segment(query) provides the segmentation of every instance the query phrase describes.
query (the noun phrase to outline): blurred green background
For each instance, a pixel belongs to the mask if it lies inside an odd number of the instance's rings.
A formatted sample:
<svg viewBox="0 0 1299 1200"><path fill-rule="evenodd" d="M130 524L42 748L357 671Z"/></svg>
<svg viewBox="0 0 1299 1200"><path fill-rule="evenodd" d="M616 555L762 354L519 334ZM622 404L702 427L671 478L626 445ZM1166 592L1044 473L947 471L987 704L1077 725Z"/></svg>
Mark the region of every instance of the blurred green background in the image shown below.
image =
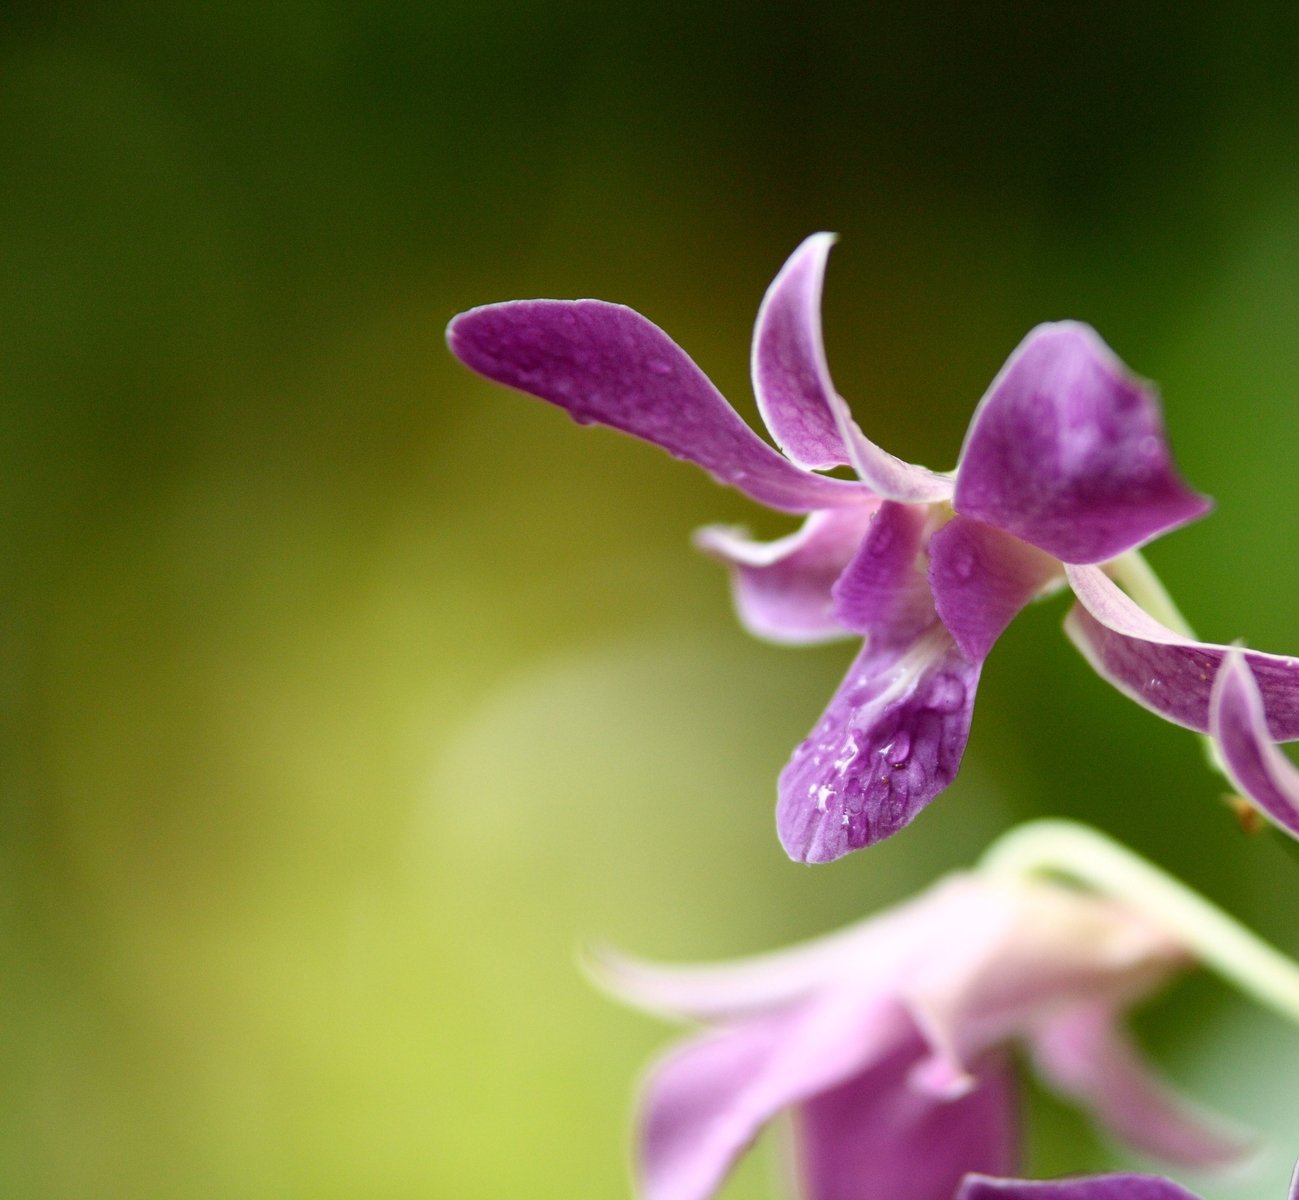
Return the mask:
<svg viewBox="0 0 1299 1200"><path fill-rule="evenodd" d="M1240 836L1191 737L1132 707L1095 679L1059 633L1060 600L1020 618L989 661L967 763L957 783L903 838L825 869L788 864L772 832L773 777L837 683L852 648L784 651L749 641L734 625L721 572L688 549L689 530L713 519L788 528L668 457L476 380L445 354L442 327L458 308L522 295L599 296L639 307L675 336L747 414L750 325L763 289L795 244L815 229L841 233L827 288L826 331L835 379L868 431L891 451L941 468L953 464L972 405L1021 335L1041 319L1088 319L1136 370L1160 382L1180 465L1218 511L1154 547L1150 557L1203 635L1299 651L1294 448L1299 437L1299 10L1292 4L662 3L429 0L84 4L11 0L0 13L0 678L0 1047L0 1195L22 1198L456 1200L624 1196L630 1080L669 1032L592 994L574 965L585 938L671 959L734 955L820 932L921 887L1024 816L1066 814L1103 825L1299 954L1299 866L1271 839ZM1271 1139L1255 1171L1201 1185L1208 1197L1280 1200L1299 1141L1299 1033L1202 978L1180 986L1141 1020L1142 1035L1178 1081ZM1054 1173L1130 1162L1061 1105L1030 1091L1029 1167ZM776 1196L776 1157L764 1148L736 1176L727 1200Z"/></svg>

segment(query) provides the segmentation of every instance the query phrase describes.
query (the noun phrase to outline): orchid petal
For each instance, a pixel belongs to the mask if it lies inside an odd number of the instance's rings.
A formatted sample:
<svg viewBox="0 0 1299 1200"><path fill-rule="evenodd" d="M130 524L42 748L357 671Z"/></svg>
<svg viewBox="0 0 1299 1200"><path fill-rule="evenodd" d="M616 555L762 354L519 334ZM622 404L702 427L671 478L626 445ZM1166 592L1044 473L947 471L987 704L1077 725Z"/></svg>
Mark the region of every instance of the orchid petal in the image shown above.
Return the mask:
<svg viewBox="0 0 1299 1200"><path fill-rule="evenodd" d="M899 645L867 643L813 731L795 752L780 776L777 822L780 839L790 858L811 863L830 862L853 850L884 840L908 824L956 775L968 736L980 666L966 659L941 623L936 620L911 643Z"/></svg>
<svg viewBox="0 0 1299 1200"><path fill-rule="evenodd" d="M1209 727L1233 784L1269 818L1292 836L1299 837L1299 771L1272 741L1268 729L1262 698L1242 652L1233 649L1226 656L1215 680L1210 699Z"/></svg>
<svg viewBox="0 0 1299 1200"><path fill-rule="evenodd" d="M851 632L836 618L831 588L859 547L876 509L875 503L858 507L820 510L808 516L800 531L775 541L759 543L730 527L710 526L695 533L696 547L730 565L735 606L742 624L751 633L776 643L810 644L849 636Z"/></svg>
<svg viewBox="0 0 1299 1200"><path fill-rule="evenodd" d="M1231 647L1195 641L1170 630L1145 612L1098 568L1089 566L1068 566L1065 573L1081 605L1073 607L1065 623L1065 631L1096 672L1129 698L1174 723L1202 732L1209 732L1210 697L1214 680ZM1299 659L1243 650L1264 703L1270 735L1275 742L1299 739Z"/></svg>
<svg viewBox="0 0 1299 1200"><path fill-rule="evenodd" d="M1034 1181L990 1178L978 1175L969 1176L954 1200L1199 1200L1192 1193L1170 1180L1161 1177L1132 1174L1107 1175L1047 1181Z"/></svg>
<svg viewBox="0 0 1299 1200"><path fill-rule="evenodd" d="M976 1085L957 1099L943 1100L910 1087L908 1081L916 1047L913 1041L848 1081L811 1099L798 1112L799 1150L806 1197L815 1200L949 1200L964 1175L971 1170L1002 1173L1014 1170L1018 1161L1015 1081L1008 1065L999 1063L984 1072Z"/></svg>
<svg viewBox="0 0 1299 1200"><path fill-rule="evenodd" d="M800 1008L687 1041L651 1071L642 1102L641 1183L644 1200L706 1200L721 1183L738 1155L749 1145L765 1123L783 1109L842 1082L885 1055L906 1035L906 1021L886 997L865 1006L856 992L828 991Z"/></svg>
<svg viewBox="0 0 1299 1200"><path fill-rule="evenodd" d="M752 352L752 373L759 409L770 432L791 460L813 470L850 463L866 486L881 496L909 503L924 503L951 498L953 484L951 477L908 463L888 453L866 438L854 421L846 403L835 391L827 366L821 330L820 307L825 264L835 236L823 232L807 239L792 255L769 288L758 314Z"/></svg>
<svg viewBox="0 0 1299 1200"><path fill-rule="evenodd" d="M937 611L967 659L981 662L1014 616L1061 575L1058 561L1032 546L993 527L959 515L930 536L928 579Z"/></svg>
<svg viewBox="0 0 1299 1200"><path fill-rule="evenodd" d="M970 919L970 925L984 928L990 899L999 894L968 875L958 874L939 881L917 897L834 932L777 951L721 962L681 966L639 960L602 946L591 950L585 962L596 983L609 993L640 1010L687 1020L730 1018L785 1007L824 986L850 981L865 993L883 989L896 990L896 981L914 961L930 962L930 949L950 939L955 911Z"/></svg>
<svg viewBox="0 0 1299 1200"><path fill-rule="evenodd" d="M697 366L660 328L629 308L594 300L531 300L488 305L458 315L447 329L451 351L477 373L562 407L579 423L601 423L649 441L704 468L718 480L773 508L794 513L862 503L864 490L857 483L815 475L795 467L753 433Z"/></svg>
<svg viewBox="0 0 1299 1200"><path fill-rule="evenodd" d="M1152 387L1134 378L1091 328L1072 321L1034 328L1014 352L981 401L969 429L957 473L954 502L957 511L1007 531L1069 563L1092 563L1111 558L1206 512L1210 503L1187 488L1176 474L1164 433L1156 395Z"/></svg>
<svg viewBox="0 0 1299 1200"><path fill-rule="evenodd" d="M911 642L935 622L936 615L932 595L922 567L932 521L927 509L889 501L882 504L874 515L869 530L832 590L836 618L847 628L867 636L877 649Z"/></svg>
<svg viewBox="0 0 1299 1200"><path fill-rule="evenodd" d="M1156 1077L1131 1040L1119 1026L1109 1005L1089 1003L1064 1012L1040 1028L1032 1040L1035 1062L1046 1081L1065 1096L1091 1109L1099 1123L1125 1142L1142 1151L1174 1163L1197 1168L1220 1167L1238 1160L1251 1149L1249 1140L1218 1117L1208 1115L1180 1097Z"/></svg>
<svg viewBox="0 0 1299 1200"><path fill-rule="evenodd" d="M846 464L850 461L836 422L835 407L839 403L826 364L821 328L820 307L826 261L835 236L821 232L804 240L771 284L760 307L754 333L751 360L753 383L759 411L770 433L789 459L802 467L817 470Z"/></svg>

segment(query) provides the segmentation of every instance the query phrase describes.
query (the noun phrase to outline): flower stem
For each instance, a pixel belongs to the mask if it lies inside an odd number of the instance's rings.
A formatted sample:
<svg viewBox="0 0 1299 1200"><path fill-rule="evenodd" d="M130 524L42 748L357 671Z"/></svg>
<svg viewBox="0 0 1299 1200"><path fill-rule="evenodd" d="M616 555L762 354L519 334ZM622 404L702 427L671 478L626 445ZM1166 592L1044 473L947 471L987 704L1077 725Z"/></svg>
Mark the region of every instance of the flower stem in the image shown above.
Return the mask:
<svg viewBox="0 0 1299 1200"><path fill-rule="evenodd" d="M1093 829L1066 820L1041 820L1019 826L996 841L981 859L979 869L994 876L1013 877L1049 873L1065 876L1132 906L1151 917L1192 952L1207 967L1276 1013L1299 1022L1299 966L1241 924L1167 873Z"/></svg>

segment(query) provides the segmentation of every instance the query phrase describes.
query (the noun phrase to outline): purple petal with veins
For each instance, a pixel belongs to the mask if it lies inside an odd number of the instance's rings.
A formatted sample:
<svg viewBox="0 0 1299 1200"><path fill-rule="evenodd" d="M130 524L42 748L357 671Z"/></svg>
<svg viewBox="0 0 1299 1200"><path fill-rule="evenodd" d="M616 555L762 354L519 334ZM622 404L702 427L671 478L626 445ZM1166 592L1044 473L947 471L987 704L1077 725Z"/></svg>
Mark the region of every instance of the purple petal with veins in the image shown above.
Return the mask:
<svg viewBox="0 0 1299 1200"><path fill-rule="evenodd" d="M922 1046L913 1038L866 1071L810 1100L796 1114L800 1168L806 1200L928 1200L951 1196L968 1171L1005 1172L1015 1169L1019 1159L1016 1086L1009 1062L987 1062L977 1084L959 1098L945 1100L912 1087L909 1080Z"/></svg>
<svg viewBox="0 0 1299 1200"><path fill-rule="evenodd" d="M735 605L742 624L753 634L778 643L807 644L849 636L852 632L837 618L831 589L859 547L868 529L878 502L860 507L822 510L809 515L800 531L775 541L758 543L732 527L710 526L695 533L696 547L730 565Z"/></svg>
<svg viewBox="0 0 1299 1200"><path fill-rule="evenodd" d="M1299 770L1273 742L1269 734L1262 697L1243 653L1234 649L1226 656L1211 693L1209 725L1233 784L1269 818L1293 837L1299 837Z"/></svg>
<svg viewBox="0 0 1299 1200"><path fill-rule="evenodd" d="M1132 1174L1114 1174L1047 1181L1034 1181L990 1178L974 1175L967 1179L954 1200L1199 1200L1192 1193L1166 1178Z"/></svg>
<svg viewBox="0 0 1299 1200"><path fill-rule="evenodd" d="M1099 567L1068 566L1065 572L1079 602L1066 618L1065 631L1096 672L1130 698L1174 723L1202 732L1209 732L1209 704L1214 680L1231 647L1188 639L1163 626L1135 603ZM1263 700L1270 734L1275 742L1299 739L1299 659L1243 650Z"/></svg>
<svg viewBox="0 0 1299 1200"><path fill-rule="evenodd" d="M578 423L602 423L658 445L675 456L697 463L720 481L773 508L794 513L861 504L867 497L858 483L811 474L790 463L749 429L698 367L660 328L629 308L594 300L531 300L488 305L458 315L448 327L448 346L466 365L486 377L564 408Z"/></svg>
<svg viewBox="0 0 1299 1200"><path fill-rule="evenodd" d="M859 548L832 588L836 615L844 627L869 637L874 648L910 643L934 623L936 615L929 585L924 573L924 555L933 520L927 509L888 501L880 505Z"/></svg>
<svg viewBox="0 0 1299 1200"><path fill-rule="evenodd" d="M1111 558L1208 511L1208 501L1189 490L1176 474L1164 432L1154 389L1133 377L1090 327L1072 321L1038 326L1021 343L986 393L973 418L958 467L954 501L956 511L1005 530L1069 563L1092 563Z"/></svg>
<svg viewBox="0 0 1299 1200"><path fill-rule="evenodd" d="M1062 578L1059 561L1026 543L979 521L957 516L930 536L928 577L937 611L968 660L981 662L1014 616L1054 580Z"/></svg>
<svg viewBox="0 0 1299 1200"><path fill-rule="evenodd" d="M780 777L776 823L782 844L792 859L811 863L827 862L891 836L909 823L955 777L967 742L980 667L964 657L942 623L936 620L912 644L865 646L811 734L796 750Z"/></svg>

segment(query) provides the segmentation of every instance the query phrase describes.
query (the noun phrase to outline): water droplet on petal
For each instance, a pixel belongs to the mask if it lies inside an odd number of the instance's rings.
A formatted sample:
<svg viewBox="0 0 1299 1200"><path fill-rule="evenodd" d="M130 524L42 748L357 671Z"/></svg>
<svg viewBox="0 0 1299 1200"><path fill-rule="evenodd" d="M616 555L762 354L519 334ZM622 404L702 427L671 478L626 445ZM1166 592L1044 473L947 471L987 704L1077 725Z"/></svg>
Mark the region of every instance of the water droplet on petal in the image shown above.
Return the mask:
<svg viewBox="0 0 1299 1200"><path fill-rule="evenodd" d="M954 713L960 709L966 698L966 689L960 680L951 674L940 674L934 678L929 690L928 707L940 713Z"/></svg>

